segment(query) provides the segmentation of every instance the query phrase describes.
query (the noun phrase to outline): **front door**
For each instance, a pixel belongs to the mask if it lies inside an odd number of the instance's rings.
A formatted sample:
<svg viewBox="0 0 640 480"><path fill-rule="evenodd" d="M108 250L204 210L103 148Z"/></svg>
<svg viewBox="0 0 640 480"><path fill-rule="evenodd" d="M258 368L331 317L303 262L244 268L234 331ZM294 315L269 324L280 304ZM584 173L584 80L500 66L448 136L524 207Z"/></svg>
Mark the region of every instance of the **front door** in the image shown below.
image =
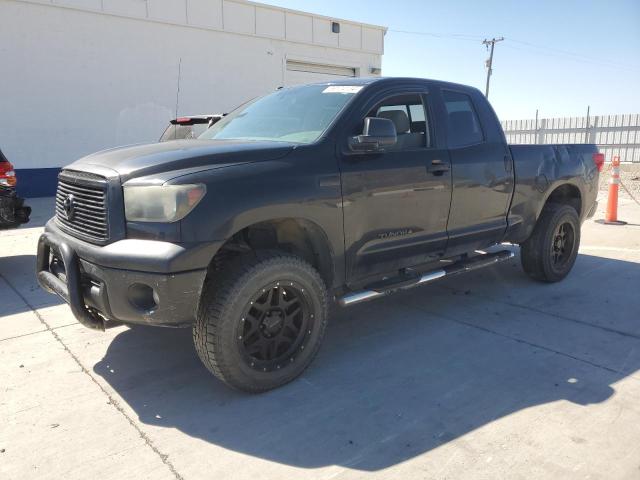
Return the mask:
<svg viewBox="0 0 640 480"><path fill-rule="evenodd" d="M384 274L394 275L399 269L435 260L444 253L447 242L446 228L451 198L451 180L447 150L436 144L429 114L429 95L422 93L389 93L375 100L367 114L358 120L360 131L365 116L376 116L390 119L396 126L398 142L382 153L342 155L340 163L342 182L347 279L350 284L378 278Z"/></svg>

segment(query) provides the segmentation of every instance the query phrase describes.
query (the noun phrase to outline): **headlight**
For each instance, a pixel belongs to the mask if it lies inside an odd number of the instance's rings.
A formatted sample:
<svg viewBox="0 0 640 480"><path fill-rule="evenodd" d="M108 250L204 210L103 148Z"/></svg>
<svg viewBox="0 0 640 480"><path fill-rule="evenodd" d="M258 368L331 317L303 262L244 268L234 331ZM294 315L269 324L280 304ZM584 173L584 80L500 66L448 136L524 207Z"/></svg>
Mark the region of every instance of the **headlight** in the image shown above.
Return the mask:
<svg viewBox="0 0 640 480"><path fill-rule="evenodd" d="M125 217L128 221L151 222L175 222L185 217L200 201L206 193L206 185L198 184L186 185L148 186L124 186Z"/></svg>

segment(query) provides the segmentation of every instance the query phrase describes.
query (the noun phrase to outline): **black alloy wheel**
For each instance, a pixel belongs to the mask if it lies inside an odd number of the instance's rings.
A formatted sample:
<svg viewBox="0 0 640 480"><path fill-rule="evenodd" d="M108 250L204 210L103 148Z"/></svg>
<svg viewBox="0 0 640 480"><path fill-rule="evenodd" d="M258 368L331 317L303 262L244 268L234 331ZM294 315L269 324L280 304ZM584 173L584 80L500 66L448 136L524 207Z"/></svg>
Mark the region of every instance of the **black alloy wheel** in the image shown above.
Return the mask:
<svg viewBox="0 0 640 480"><path fill-rule="evenodd" d="M569 222L565 222L558 225L554 233L554 237L551 246L551 256L554 267L562 270L571 257L575 246L575 235L573 225Z"/></svg>
<svg viewBox="0 0 640 480"><path fill-rule="evenodd" d="M294 362L297 354L305 349L305 339L312 331L315 316L309 301L305 298L304 289L289 281L282 281L264 288L245 306L245 311L238 326L238 343L245 359L252 368L267 372L281 368L287 363Z"/></svg>

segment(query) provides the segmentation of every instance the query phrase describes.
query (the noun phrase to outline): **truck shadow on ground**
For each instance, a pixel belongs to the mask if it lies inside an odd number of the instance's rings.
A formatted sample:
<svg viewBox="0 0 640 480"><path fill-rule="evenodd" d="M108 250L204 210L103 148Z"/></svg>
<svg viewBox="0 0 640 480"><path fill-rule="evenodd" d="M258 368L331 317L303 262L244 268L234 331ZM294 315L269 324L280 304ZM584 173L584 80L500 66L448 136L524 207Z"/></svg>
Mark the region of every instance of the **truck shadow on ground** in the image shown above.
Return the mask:
<svg viewBox="0 0 640 480"><path fill-rule="evenodd" d="M606 401L614 392L612 384L640 369L640 355L632 355L640 344L640 328L632 323L626 312L605 316L590 303L591 288L616 271L616 282L640 280L640 266L634 263L581 255L573 275L560 284L548 285L531 282L522 273L516 261L349 309L335 310L322 351L302 378L280 389L257 396L233 392L208 374L195 355L189 330L170 330L135 327L118 334L93 370L105 379L136 413L142 423L173 428L221 447L283 464L306 468L336 465L367 471L380 470L421 454L497 420L530 407L563 400L582 406ZM576 304L584 306L573 318L562 309L575 309Z"/></svg>

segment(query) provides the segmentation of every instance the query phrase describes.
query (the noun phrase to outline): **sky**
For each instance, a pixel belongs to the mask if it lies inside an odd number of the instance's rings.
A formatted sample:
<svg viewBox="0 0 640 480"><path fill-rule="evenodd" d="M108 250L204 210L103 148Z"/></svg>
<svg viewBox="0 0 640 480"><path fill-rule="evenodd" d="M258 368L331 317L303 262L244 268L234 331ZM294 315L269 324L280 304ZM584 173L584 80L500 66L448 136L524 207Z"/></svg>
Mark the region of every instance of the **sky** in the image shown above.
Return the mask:
<svg viewBox="0 0 640 480"><path fill-rule="evenodd" d="M538 108L540 117L584 116L589 105L591 115L640 113L640 0L579 1L561 0L476 1L472 0L435 1L425 0L269 0L262 3L388 27L382 64L382 75L387 76L405 76L440 79L474 86L484 91L486 78L485 62L489 54L482 42L484 38L505 37L505 41L496 44L489 97L501 120L533 118Z"/></svg>

